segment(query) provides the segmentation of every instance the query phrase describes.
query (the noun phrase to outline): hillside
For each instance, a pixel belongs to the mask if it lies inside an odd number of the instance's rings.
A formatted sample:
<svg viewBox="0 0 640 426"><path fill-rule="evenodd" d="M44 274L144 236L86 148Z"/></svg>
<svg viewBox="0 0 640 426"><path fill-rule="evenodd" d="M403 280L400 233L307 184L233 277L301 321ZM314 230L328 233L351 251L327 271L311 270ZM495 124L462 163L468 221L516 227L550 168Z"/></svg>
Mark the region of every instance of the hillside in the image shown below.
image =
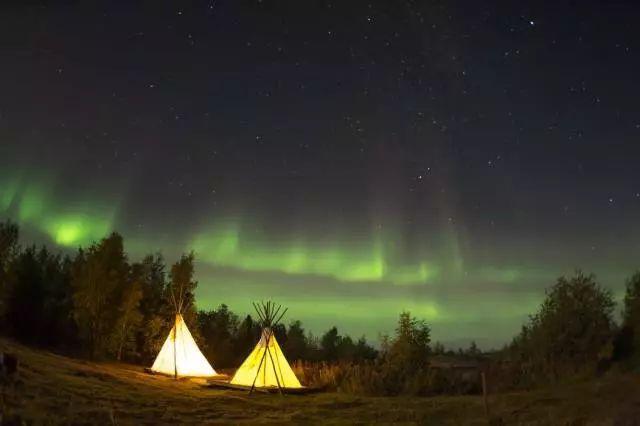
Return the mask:
<svg viewBox="0 0 640 426"><path fill-rule="evenodd" d="M98 363L72 359L46 352L33 350L6 340L0 340L0 350L14 352L20 359L19 381L4 387L1 409L5 420L18 417L40 423L109 424L289 423L370 423L487 424L481 396L459 396L428 398L385 398L361 397L330 393L301 396L256 395L250 396L242 392L204 388L195 382L145 374L140 367L122 364ZM640 375L611 375L600 380L535 391L490 396L490 408L496 424L639 424L640 414Z"/></svg>

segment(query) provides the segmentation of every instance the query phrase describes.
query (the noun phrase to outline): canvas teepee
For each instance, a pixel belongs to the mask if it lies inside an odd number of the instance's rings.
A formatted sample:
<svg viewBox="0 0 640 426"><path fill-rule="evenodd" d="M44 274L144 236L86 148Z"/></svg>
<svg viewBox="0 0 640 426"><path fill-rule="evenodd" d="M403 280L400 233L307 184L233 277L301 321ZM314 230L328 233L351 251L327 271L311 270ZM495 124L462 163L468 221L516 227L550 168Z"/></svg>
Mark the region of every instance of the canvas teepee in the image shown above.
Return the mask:
<svg viewBox="0 0 640 426"><path fill-rule="evenodd" d="M171 375L176 378L181 377L208 377L218 375L206 359L198 347L189 330L181 313L186 296L184 287L175 288L171 287L171 294L176 313L174 324L158 355L150 371L154 372Z"/></svg>
<svg viewBox="0 0 640 426"><path fill-rule="evenodd" d="M215 376L216 373L199 349L187 327L181 314L177 313L175 317L175 323L156 358L151 370L154 372L172 375L177 378L178 377L192 376L201 377Z"/></svg>
<svg viewBox="0 0 640 426"><path fill-rule="evenodd" d="M250 386L252 392L255 387L264 388L278 388L282 393L282 389L303 388L285 357L277 341L272 329L286 313L287 308L280 314L281 306L275 306L272 302L268 303L254 306L263 326L261 337L257 345L238 369L230 382L233 385Z"/></svg>

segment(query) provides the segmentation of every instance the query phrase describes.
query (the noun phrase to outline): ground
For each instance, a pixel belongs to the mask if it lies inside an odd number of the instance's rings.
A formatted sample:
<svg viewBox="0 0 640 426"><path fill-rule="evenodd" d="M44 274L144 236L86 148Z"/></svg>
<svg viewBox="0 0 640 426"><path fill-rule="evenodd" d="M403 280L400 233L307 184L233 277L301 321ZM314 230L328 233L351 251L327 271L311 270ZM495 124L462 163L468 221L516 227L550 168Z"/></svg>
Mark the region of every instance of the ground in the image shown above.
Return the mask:
<svg viewBox="0 0 640 426"><path fill-rule="evenodd" d="M31 349L0 339L0 350L16 353L20 361L19 379L4 386L0 410L5 421L20 419L39 424L57 423L88 424L167 424L248 423L341 424L398 423L405 424L488 425L481 396L446 396L431 398L401 398L363 397L332 393L322 393L302 396L290 395L285 396L257 394L249 396L244 392L206 388L195 382L187 380L176 381L168 377L146 374L141 367L121 364L87 362ZM586 381L536 391L489 395L491 424L549 424L640 425L640 374L612 374L595 381Z"/></svg>

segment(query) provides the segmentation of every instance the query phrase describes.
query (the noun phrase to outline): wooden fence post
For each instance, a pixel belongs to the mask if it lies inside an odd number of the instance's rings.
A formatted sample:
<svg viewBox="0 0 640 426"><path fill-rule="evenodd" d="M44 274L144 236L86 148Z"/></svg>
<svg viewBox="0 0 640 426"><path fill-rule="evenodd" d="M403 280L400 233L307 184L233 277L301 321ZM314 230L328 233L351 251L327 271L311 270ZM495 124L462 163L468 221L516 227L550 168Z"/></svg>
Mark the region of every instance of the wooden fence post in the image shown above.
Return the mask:
<svg viewBox="0 0 640 426"><path fill-rule="evenodd" d="M488 421L490 421L490 417L488 403L487 394L487 390L486 375L484 369L481 373L482 386L483 398L484 410Z"/></svg>

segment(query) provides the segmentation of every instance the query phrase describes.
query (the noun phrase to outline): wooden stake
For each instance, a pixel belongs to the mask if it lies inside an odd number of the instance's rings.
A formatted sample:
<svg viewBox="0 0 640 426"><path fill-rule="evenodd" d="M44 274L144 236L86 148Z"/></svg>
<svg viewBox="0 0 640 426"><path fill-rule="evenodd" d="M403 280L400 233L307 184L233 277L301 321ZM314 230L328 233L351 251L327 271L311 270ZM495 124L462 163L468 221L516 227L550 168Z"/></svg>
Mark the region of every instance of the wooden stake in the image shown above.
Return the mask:
<svg viewBox="0 0 640 426"><path fill-rule="evenodd" d="M489 409L488 404L487 393L487 389L486 376L484 371L481 371L482 390L483 394L483 401L485 414L487 418L487 420L490 420Z"/></svg>

